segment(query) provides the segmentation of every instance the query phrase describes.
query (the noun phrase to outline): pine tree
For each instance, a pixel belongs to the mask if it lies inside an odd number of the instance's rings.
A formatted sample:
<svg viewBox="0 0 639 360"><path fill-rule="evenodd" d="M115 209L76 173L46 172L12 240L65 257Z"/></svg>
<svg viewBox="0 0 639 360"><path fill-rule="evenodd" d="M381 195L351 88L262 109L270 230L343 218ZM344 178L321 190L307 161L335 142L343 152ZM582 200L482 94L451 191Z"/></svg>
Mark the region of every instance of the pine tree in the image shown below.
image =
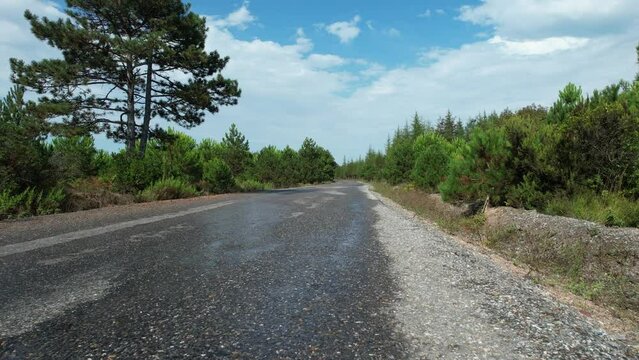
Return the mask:
<svg viewBox="0 0 639 360"><path fill-rule="evenodd" d="M232 124L229 130L225 135L222 141L224 160L230 168L233 176L237 176L243 173L249 165L252 155L250 151L249 142L242 133L238 130L236 125Z"/></svg>
<svg viewBox="0 0 639 360"><path fill-rule="evenodd" d="M229 57L222 57L215 51L209 53L205 51L206 28L205 19L190 11L190 7L179 0L67 0L66 19L51 20L45 17L41 19L29 11L24 12L34 35L62 52L62 59L47 59L27 64L23 60L11 59L12 81L40 94L40 108L52 117L62 116L66 124L106 134L117 141L124 141L129 152L135 151L136 140L140 140L140 155L144 154L147 142L154 132L151 128L151 119L158 117L188 128L201 124L204 120L206 112L215 113L224 105L235 105L240 94L237 82L222 77L220 73L229 61ZM177 72L184 73L186 80L181 80L173 75Z"/></svg>
<svg viewBox="0 0 639 360"><path fill-rule="evenodd" d="M420 117L417 112L414 115L411 125L411 133L413 140L417 139L420 135L424 134L426 130L426 126Z"/></svg>
<svg viewBox="0 0 639 360"><path fill-rule="evenodd" d="M456 123L455 119L449 110L445 116L439 120L437 125L436 130L439 134L449 141L451 141L455 138L463 134L463 126L460 121Z"/></svg>

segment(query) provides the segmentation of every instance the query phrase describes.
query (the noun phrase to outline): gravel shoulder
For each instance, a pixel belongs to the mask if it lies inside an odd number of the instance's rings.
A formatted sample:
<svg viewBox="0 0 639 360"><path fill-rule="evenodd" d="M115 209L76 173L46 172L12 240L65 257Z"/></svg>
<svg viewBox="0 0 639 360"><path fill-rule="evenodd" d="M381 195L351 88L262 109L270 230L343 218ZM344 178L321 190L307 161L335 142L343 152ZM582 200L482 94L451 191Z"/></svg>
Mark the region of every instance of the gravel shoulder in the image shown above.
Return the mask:
<svg viewBox="0 0 639 360"><path fill-rule="evenodd" d="M379 200L374 209L378 217L375 227L379 239L391 259L390 272L397 280L399 289L393 309L398 329L407 338L411 358L480 359L627 359L636 358L622 341L608 334L574 309L558 302L533 283L516 275L493 262L490 257L476 252L390 200L361 186L362 191Z"/></svg>

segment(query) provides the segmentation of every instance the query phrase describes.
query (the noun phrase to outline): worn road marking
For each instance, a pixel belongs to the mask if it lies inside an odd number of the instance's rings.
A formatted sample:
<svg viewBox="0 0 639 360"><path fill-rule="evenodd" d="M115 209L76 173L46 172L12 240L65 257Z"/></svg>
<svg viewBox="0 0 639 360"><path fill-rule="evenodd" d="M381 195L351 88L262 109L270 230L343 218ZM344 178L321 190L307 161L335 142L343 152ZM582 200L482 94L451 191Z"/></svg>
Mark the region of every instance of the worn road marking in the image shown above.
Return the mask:
<svg viewBox="0 0 639 360"><path fill-rule="evenodd" d="M233 200L219 203L197 207L177 212L133 220L90 229L82 230L54 236L13 244L7 245L0 247L0 257L21 253L65 243L75 240L99 235L120 230L179 217L206 211L233 204Z"/></svg>

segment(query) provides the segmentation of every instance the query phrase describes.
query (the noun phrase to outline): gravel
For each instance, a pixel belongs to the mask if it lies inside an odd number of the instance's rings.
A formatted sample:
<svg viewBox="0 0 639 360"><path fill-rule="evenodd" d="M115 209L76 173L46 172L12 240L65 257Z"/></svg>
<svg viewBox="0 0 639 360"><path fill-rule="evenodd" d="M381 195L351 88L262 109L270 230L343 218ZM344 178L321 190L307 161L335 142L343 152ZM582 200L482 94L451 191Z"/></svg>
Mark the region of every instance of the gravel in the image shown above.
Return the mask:
<svg viewBox="0 0 639 360"><path fill-rule="evenodd" d="M390 272L397 280L399 289L392 310L397 321L397 332L402 333L406 339L410 358L451 359L631 359L630 349L590 322L575 310L556 301L531 282L515 275L494 263L489 257L478 253L391 201L362 187L362 191L380 200L374 209L378 217L375 227L380 241L391 259Z"/></svg>

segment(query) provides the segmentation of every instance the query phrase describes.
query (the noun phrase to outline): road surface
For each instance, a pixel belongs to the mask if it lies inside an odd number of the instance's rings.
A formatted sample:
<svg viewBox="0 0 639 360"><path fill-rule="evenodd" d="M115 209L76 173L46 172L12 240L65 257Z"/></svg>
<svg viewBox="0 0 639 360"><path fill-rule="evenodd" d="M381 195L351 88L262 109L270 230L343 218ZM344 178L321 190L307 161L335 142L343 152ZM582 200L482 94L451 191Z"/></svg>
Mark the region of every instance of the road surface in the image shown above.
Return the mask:
<svg viewBox="0 0 639 360"><path fill-rule="evenodd" d="M573 310L557 303L530 283L511 274L371 192L360 183L342 182L336 184L251 194L241 194L125 206L0 223L0 359L35 359L294 358L454 358L568 358L630 358L629 349Z"/></svg>

